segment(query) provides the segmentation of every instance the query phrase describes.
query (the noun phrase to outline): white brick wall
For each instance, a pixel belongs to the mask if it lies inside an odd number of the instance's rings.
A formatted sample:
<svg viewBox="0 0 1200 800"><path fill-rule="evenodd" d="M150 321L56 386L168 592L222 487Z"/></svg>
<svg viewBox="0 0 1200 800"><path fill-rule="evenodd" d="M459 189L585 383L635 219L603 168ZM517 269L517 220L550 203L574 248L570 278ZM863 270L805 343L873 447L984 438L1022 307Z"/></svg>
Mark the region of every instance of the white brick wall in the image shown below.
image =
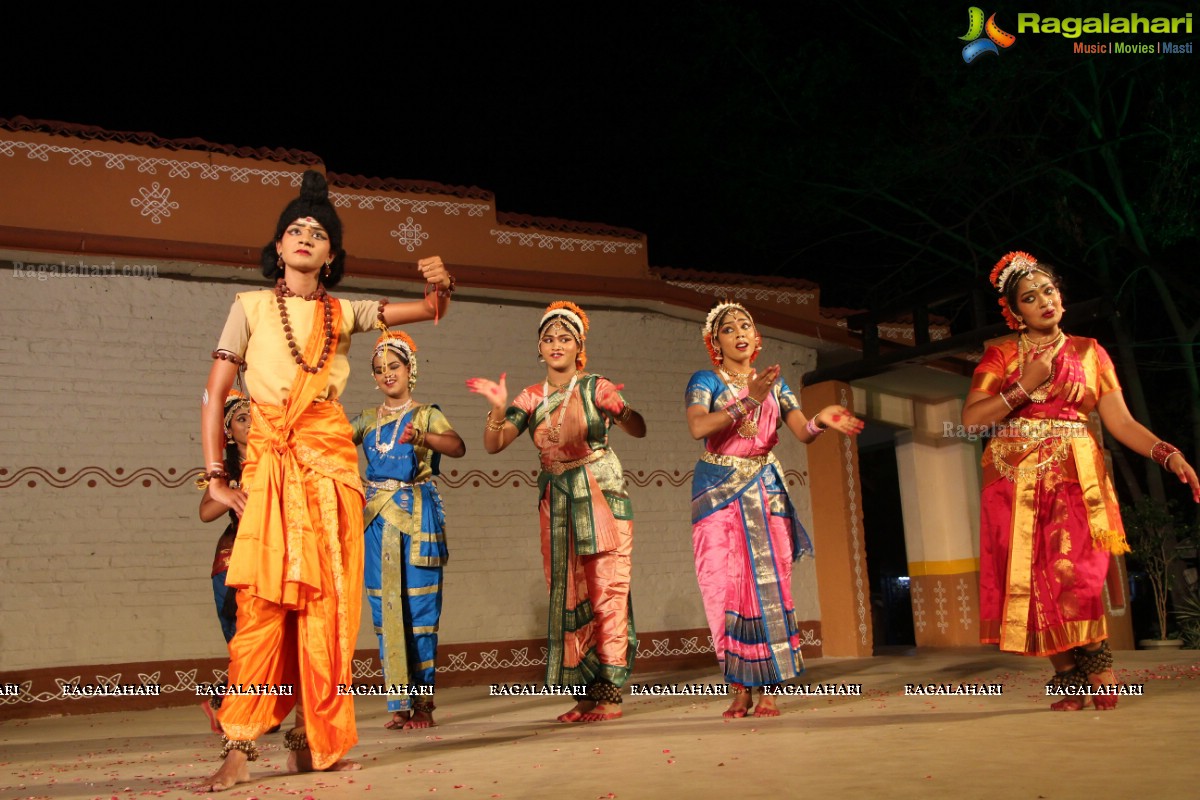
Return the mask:
<svg viewBox="0 0 1200 800"><path fill-rule="evenodd" d="M0 483L9 483L18 470L41 467L51 475L29 474L0 492L0 548L5 580L0 583L0 670L216 656L224 651L208 580L213 548L225 523L201 524L196 514L199 494L183 475L200 466L198 400L211 363L210 355L238 284L173 278L16 278L9 263L0 262L0 417ZM538 541L535 490L524 481L516 488L503 486L444 488L452 558L447 569L442 635L446 643L538 638L544 635L546 599ZM535 326L548 297L531 297L527 304L460 297L447 319L408 327L420 349L419 400L437 402L468 443L467 457L443 460L443 471L528 472L536 467L536 454L525 436L502 454L488 457L481 446L485 403L464 388L466 377L507 372L511 395L543 376L536 359ZM588 368L625 384L626 397L646 416L650 436L640 441L615 432L612 442L628 473L690 471L701 448L687 433L682 395L690 374L707 365L696 322L642 310L605 309L584 303L592 319ZM705 627L692 564L688 481L677 487L664 483L630 487L636 515L633 592L638 628L644 631ZM374 335L357 336L352 349L353 372L344 403L349 414L378 402L368 367ZM815 356L803 347L767 340L763 363L780 363L794 387ZM812 561L797 569L796 598L799 619L820 618ZM786 469L806 472L804 448L789 439L777 452ZM811 518L807 487L794 487L793 497L806 521ZM175 489L154 475L138 476L126 486L116 486L144 467L159 471ZM375 641L365 612L359 647L372 647ZM343 291L338 296L375 298L379 293ZM88 468L71 486L58 486Z"/></svg>

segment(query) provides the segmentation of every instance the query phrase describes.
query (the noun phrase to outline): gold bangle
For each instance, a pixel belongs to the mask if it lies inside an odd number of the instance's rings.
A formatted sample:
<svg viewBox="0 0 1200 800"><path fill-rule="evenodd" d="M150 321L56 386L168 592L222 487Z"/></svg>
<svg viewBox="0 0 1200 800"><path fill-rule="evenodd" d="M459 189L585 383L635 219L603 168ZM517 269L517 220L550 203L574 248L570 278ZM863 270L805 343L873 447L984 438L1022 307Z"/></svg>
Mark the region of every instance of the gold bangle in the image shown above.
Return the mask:
<svg viewBox="0 0 1200 800"><path fill-rule="evenodd" d="M486 430L499 432L503 429L506 419L501 420L499 423L494 422L490 415L490 410L485 417L486 423Z"/></svg>
<svg viewBox="0 0 1200 800"><path fill-rule="evenodd" d="M626 404L622 410L614 418L617 423L623 424L628 422L634 412L630 404Z"/></svg>

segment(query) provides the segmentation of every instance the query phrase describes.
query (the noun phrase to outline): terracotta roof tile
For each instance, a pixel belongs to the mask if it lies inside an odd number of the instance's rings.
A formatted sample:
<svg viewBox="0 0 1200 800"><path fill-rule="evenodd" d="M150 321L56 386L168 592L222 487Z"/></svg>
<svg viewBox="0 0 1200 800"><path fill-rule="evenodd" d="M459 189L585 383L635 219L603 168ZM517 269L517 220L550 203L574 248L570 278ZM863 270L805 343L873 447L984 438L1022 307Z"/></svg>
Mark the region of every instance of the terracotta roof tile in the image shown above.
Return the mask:
<svg viewBox="0 0 1200 800"><path fill-rule="evenodd" d="M723 284L764 286L804 290L819 290L819 285L806 279L775 276L749 275L733 273L711 272L698 270L656 266L651 268L651 273L664 281L686 281Z"/></svg>
<svg viewBox="0 0 1200 800"><path fill-rule="evenodd" d="M344 188L363 189L378 191L394 191L413 194L430 194L449 195L464 198L484 200L494 204L494 193L480 188L457 186L428 181L368 177L360 175L351 175L340 173L329 173L327 177L330 183Z"/></svg>
<svg viewBox="0 0 1200 800"><path fill-rule="evenodd" d="M35 131L90 140L130 143L171 150L188 150L220 153L240 158L267 160L305 166L324 166L323 158L310 152L280 148L255 148L216 144L199 138L167 139L148 132L131 132L111 131L101 127L47 120L31 120L21 116L8 119L0 118L0 128L15 131ZM453 186L426 181L377 178L335 173L328 173L330 184L348 188L393 191L416 194L437 194L484 200L494 202L494 193L475 187Z"/></svg>
<svg viewBox="0 0 1200 800"><path fill-rule="evenodd" d="M497 212L497 222L511 227L530 228L547 231L576 233L590 235L616 237L641 241L645 239L645 234L632 229L611 226L601 223L581 222L548 217L541 217L505 212Z"/></svg>
<svg viewBox="0 0 1200 800"><path fill-rule="evenodd" d="M839 320L844 320L851 316L865 312L865 309L855 309L842 307L822 306L820 309L820 315L825 318Z"/></svg>
<svg viewBox="0 0 1200 800"><path fill-rule="evenodd" d="M866 313L868 309L858 309L839 307L821 307L820 312L821 316L831 319L843 320L858 314ZM879 320L879 324L898 325L911 325L913 321L913 316L911 312L907 312L889 316ZM950 324L950 319L934 314L929 314L929 322L933 325L946 325Z"/></svg>
<svg viewBox="0 0 1200 800"><path fill-rule="evenodd" d="M20 116L9 119L0 118L0 128L12 131L35 131L84 139L136 144L171 150L196 150L221 153L240 158L250 158L309 166L324 164L322 159L315 154L304 151L279 148L255 148L216 144L199 138L181 139L166 139L149 132L129 132L111 131L101 127L47 120L31 120Z"/></svg>

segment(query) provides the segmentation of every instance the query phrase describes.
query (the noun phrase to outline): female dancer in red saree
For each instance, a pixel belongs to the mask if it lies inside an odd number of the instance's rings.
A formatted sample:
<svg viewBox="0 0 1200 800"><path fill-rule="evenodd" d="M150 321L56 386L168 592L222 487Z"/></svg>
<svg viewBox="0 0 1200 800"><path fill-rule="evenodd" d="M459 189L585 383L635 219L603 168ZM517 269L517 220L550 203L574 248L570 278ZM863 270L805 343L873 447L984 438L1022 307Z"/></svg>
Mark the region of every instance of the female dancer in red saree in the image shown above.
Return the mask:
<svg viewBox="0 0 1200 800"><path fill-rule="evenodd" d="M739 304L726 302L713 307L702 331L714 369L696 372L689 382L685 397L689 430L695 439L705 439L705 453L696 465L692 487L693 540L697 577L716 654L733 697L725 718L744 718L752 705L751 687L762 687L754 717L779 715L771 688L798 675L803 669L799 634L791 591L792 562L813 549L787 494L780 466L772 451L785 425L800 442L810 443L828 427L851 436L860 432L864 424L841 406L828 406L807 420L776 364L759 373L751 367L761 348L761 338L748 311Z"/></svg>
<svg viewBox="0 0 1200 800"><path fill-rule="evenodd" d="M340 694L338 685L352 683L352 659L360 615L363 574L363 495L350 425L338 400L350 375L347 356L351 334L373 329L377 323L396 324L435 318L446 310L453 283L439 257L423 259L417 264L432 293L422 301L399 303L333 300L325 291L339 282L344 270L341 223L329 200L325 177L311 170L304 174L300 196L283 210L273 238L262 250L263 276L278 281L273 289L238 294L217 347L203 398L201 432L210 495L241 517L226 583L238 590L237 634L230 643L230 686L277 687L266 692L226 695L219 718L225 733L224 764L207 783L216 792L250 779L248 765L258 755L254 740L296 708L297 726L286 736L290 771L345 769L357 766L340 760L357 741L353 696ZM245 384L251 396L252 424L240 489L232 488L220 457L223 444L221 404L243 362Z"/></svg>
<svg viewBox="0 0 1200 800"><path fill-rule="evenodd" d="M484 441L486 452L499 453L527 429L540 454L539 511L544 568L550 594L546 680L548 686L587 687L576 695L577 705L557 718L562 722L593 722L621 717L621 689L631 673L637 644L629 595L633 526L632 509L620 463L608 444L608 431L615 426L638 438L645 436L645 420L619 395L621 386L583 370L586 363L585 343L589 327L587 316L573 303L562 301L550 304L538 325L539 357L548 367L545 382L527 387L509 404L504 374L498 383L477 377L466 382L472 392L482 394L490 405Z"/></svg>
<svg viewBox="0 0 1200 800"><path fill-rule="evenodd" d="M1090 692L1115 682L1105 622L1102 593L1111 555L1128 551L1115 493L1106 471L1102 450L1085 423L1094 408L1111 434L1126 447L1155 460L1190 486L1195 500L1200 503L1197 475L1180 452L1131 418L1108 354L1095 340L1065 335L1060 326L1064 309L1054 269L1023 252L1011 252L1001 259L990 276L1008 324L1021 335L988 349L975 372L962 416L965 427L979 429L1001 422L984 453L980 561L981 640L1008 652L1049 656L1056 673L1048 686L1065 696L1050 706L1057 710L1081 710ZM1116 694L1093 694L1090 698L1098 711L1116 707Z"/></svg>

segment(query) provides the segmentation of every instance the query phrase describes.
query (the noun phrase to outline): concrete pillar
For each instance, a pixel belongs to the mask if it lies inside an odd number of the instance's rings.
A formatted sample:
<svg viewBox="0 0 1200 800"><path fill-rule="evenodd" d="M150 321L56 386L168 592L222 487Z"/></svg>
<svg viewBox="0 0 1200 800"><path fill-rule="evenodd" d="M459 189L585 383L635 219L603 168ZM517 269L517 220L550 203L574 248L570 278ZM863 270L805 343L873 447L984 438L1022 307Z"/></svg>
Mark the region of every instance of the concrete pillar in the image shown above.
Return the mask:
<svg viewBox="0 0 1200 800"><path fill-rule="evenodd" d="M813 519L813 535L824 655L861 657L873 655L873 643L869 582L864 541L857 447L853 439L836 433L827 433L808 446L808 466ZM849 384L831 381L802 388L801 399L806 414L813 414L832 403L854 410L853 395Z"/></svg>
<svg viewBox="0 0 1200 800"><path fill-rule="evenodd" d="M979 449L974 443L947 433L942 423L949 420L957 427L962 402L953 400L935 404L914 402L914 429L898 434L896 448L916 641L917 646L977 646L979 631L978 580L978 535L980 492L978 471Z"/></svg>

